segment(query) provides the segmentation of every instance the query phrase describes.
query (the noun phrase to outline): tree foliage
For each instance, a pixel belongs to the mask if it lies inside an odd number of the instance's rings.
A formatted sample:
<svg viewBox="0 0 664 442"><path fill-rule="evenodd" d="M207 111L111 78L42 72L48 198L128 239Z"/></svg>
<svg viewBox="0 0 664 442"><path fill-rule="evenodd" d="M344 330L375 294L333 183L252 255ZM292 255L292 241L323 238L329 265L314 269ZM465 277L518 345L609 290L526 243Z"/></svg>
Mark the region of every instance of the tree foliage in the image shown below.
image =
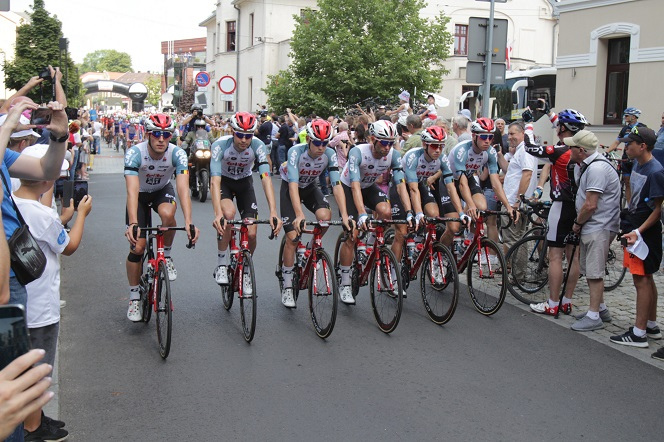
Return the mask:
<svg viewBox="0 0 664 442"><path fill-rule="evenodd" d="M318 0L319 11L308 10L302 17L294 16L297 23L291 42L291 64L288 69L270 77L266 89L270 109L294 108L300 114L312 113L327 114L346 108L366 98L373 97L389 98L397 95L401 90L434 91L440 89L442 78L447 72L440 63L447 58L453 38L446 28L449 18L441 14L432 20L421 17L421 11L426 5L425 0L364 0L360 2L349 2L345 0Z"/></svg>
<svg viewBox="0 0 664 442"><path fill-rule="evenodd" d="M131 57L128 53L118 51L111 49L104 49L88 53L84 58L83 62L80 66L81 73L92 72L102 72L106 71L113 72L133 72Z"/></svg>
<svg viewBox="0 0 664 442"><path fill-rule="evenodd" d="M158 106L159 102L161 99L161 81L159 75L154 75L156 76L152 76L144 83L148 91L148 94L146 99L147 103Z"/></svg>
<svg viewBox="0 0 664 442"><path fill-rule="evenodd" d="M15 52L13 61L6 61L4 65L5 81L8 88L17 90L24 86L30 78L36 76L47 65L58 66L60 61L59 39L63 36L61 23L56 16L52 16L44 7L44 0L34 0L29 23L24 23L17 27L17 31ZM64 54L63 62L60 67L62 72L67 72L67 78L63 78L62 83L67 93L68 105L75 106L80 104L82 84L76 74L75 66L69 54ZM43 95L44 101L49 101L51 97L50 83L46 81ZM39 87L27 95L39 104L40 98Z"/></svg>

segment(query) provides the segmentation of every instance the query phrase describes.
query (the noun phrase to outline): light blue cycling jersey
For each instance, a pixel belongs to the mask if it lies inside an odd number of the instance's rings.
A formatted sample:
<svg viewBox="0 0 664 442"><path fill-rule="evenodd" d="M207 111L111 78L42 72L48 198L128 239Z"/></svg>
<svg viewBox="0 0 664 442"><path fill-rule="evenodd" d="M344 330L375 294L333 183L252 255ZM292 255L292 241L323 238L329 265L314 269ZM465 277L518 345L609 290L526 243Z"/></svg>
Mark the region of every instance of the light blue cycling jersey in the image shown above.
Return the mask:
<svg viewBox="0 0 664 442"><path fill-rule="evenodd" d="M497 153L492 146L486 151L482 151L476 154L472 146L472 140L467 140L456 145L450 152L448 156L449 164L455 180L460 178L462 173L471 174L480 171L486 163L490 174L498 174Z"/></svg>
<svg viewBox="0 0 664 442"><path fill-rule="evenodd" d="M348 160L341 174L341 182L350 187L351 182L359 182L362 189L367 188L374 184L378 177L388 170L392 170L392 177L395 184L404 182L404 176L400 161L401 157L400 153L392 148L385 157L376 159L372 153L370 144L361 144L350 149L348 156Z"/></svg>
<svg viewBox="0 0 664 442"><path fill-rule="evenodd" d="M257 159L258 165L258 171L261 177L269 177L269 167L264 143L256 137L252 138L251 144L248 148L241 152L236 149L233 143L233 134L221 137L211 145L212 155L210 165L210 170L211 176L221 176L236 180L251 176L253 164Z"/></svg>
<svg viewBox="0 0 664 442"><path fill-rule="evenodd" d="M442 171L442 177L445 184L451 183L453 180L452 174L447 157L441 154L437 161L429 161L426 159L424 147L412 149L405 153L401 160L402 165L407 183L418 182L426 179L439 171Z"/></svg>
<svg viewBox="0 0 664 442"><path fill-rule="evenodd" d="M162 158L158 159L153 159L150 155L148 149L148 141L144 141L127 149L124 160L124 174L138 176L140 184L140 192L153 192L163 188L168 184L173 173L179 174L188 172L188 159L184 150L173 144L169 144L167 149Z"/></svg>
<svg viewBox="0 0 664 442"><path fill-rule="evenodd" d="M329 169L330 179L332 186L336 185L339 181L339 173L336 153L334 149L327 147L323 154L317 158L312 158L309 154L308 144L298 144L289 149L288 154L288 161L282 164L280 168L280 175L283 180L289 182L298 182L298 187L303 188L308 186L313 183L326 168Z"/></svg>

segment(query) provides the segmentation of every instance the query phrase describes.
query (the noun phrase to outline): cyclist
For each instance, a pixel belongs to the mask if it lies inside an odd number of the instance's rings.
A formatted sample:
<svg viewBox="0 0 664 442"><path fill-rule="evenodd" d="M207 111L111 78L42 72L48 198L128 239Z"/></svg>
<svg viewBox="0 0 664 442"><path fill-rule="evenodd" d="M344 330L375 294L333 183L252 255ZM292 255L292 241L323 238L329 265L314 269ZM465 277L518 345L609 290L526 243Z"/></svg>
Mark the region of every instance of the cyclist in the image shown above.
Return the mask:
<svg viewBox="0 0 664 442"><path fill-rule="evenodd" d="M332 137L332 127L327 120L317 119L306 125L306 143L295 145L288 152L288 161L279 168L282 180L280 194L281 212L284 230L287 236L282 257L282 271L283 279L282 302L285 307L292 308L296 307L292 289L293 269L297 242L296 238L301 232L301 223L306 218L301 206L301 202L314 214L319 221L329 221L331 217L330 205L320 189L316 184L317 179L325 170L329 171L333 192L339 208L343 222L347 230L351 230L346 208L346 199L339 181L339 174L336 153L328 144Z"/></svg>
<svg viewBox="0 0 664 442"><path fill-rule="evenodd" d="M191 202L189 192L187 156L183 150L169 142L176 124L165 114L153 114L147 121L148 140L128 149L125 155L124 173L127 187L127 227L125 235L130 243L130 250L126 264L130 293L130 299L127 317L136 322L141 320L142 315L139 288L142 265L141 261L146 244L145 233L140 233L140 228L147 226L150 218L150 207L160 215L162 227L176 227L175 215L177 207L170 178L175 172L177 190L186 226L192 225L191 210ZM164 249L170 281L177 279L177 272L170 254L175 232L169 231L164 234ZM194 243L198 240L199 231L196 227L194 238L187 229L188 238ZM134 232L134 226L138 226L138 232Z"/></svg>
<svg viewBox="0 0 664 442"><path fill-rule="evenodd" d="M211 181L210 186L214 211L213 227L218 231L218 263L213 275L218 285L228 285L228 248L232 226L226 224L226 220L234 220L236 211L232 198L237 198L237 205L242 219L257 218L258 208L253 186L252 169L253 164L257 163L270 214L270 224L274 235L277 235L283 224L277 214L273 188L264 145L254 134L258 122L253 114L246 112L238 112L231 118L230 125L233 131L233 135L224 136L212 144L212 156L210 166ZM253 253L256 247L257 225L248 225L249 249ZM252 294L252 286L243 288L246 294ZM248 277L244 281L251 281Z"/></svg>
<svg viewBox="0 0 664 442"><path fill-rule="evenodd" d="M113 141L115 150L118 151L119 142L118 138L120 135L120 117L116 115L116 116L113 117Z"/></svg>
<svg viewBox="0 0 664 442"><path fill-rule="evenodd" d="M131 119L129 124L126 129L125 134L127 142L127 146L128 148L134 145L138 130L137 127L137 120L133 119Z"/></svg>
<svg viewBox="0 0 664 442"><path fill-rule="evenodd" d="M400 153L392 148L397 136L397 130L394 124L385 120L379 120L369 125L369 143L357 145L350 149L347 162L341 174L341 181L347 203L347 214L357 220L357 226L365 231L368 227L368 216L366 212L365 205L375 212L378 219L389 219L391 212L387 195L379 189L375 182L384 172L391 170L393 174L393 181L397 188L397 192L407 213L406 220L412 225L415 221L408 194L400 161ZM346 304L355 304L352 294L350 275L350 268L355 254L355 233L341 246L340 257L341 285L340 290L340 300Z"/></svg>
<svg viewBox="0 0 664 442"><path fill-rule="evenodd" d="M605 153L613 152L621 144L620 139L627 137L632 130L633 127L647 127L644 123L637 122L642 112L638 109L633 107L627 107L623 113L623 117L626 124L621 130L616 140L606 149ZM625 149L623 149L621 169L620 168L625 191L625 201L631 201L631 193L630 178L633 165L633 161L629 160Z"/></svg>

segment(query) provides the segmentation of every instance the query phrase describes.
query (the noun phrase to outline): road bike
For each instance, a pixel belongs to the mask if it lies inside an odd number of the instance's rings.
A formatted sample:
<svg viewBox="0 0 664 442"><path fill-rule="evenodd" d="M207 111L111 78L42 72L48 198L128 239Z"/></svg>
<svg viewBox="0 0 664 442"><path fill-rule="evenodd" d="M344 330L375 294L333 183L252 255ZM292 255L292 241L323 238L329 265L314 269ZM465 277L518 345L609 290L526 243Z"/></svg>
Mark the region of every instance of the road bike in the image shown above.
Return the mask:
<svg viewBox="0 0 664 442"><path fill-rule="evenodd" d="M381 332L390 333L395 330L399 322L403 305L403 292L400 274L399 262L385 242L384 234L385 226L393 224L404 224L408 222L399 220L381 220L369 219L368 233L375 238L375 242L368 245L363 242L364 235L358 235L355 241L355 252L353 261L351 265L351 285L353 297L357 296L360 287L368 284L370 279L370 296L373 313ZM335 248L335 268L340 285L340 270L339 263L341 247L348 237L349 233L342 232L338 238Z"/></svg>
<svg viewBox="0 0 664 442"><path fill-rule="evenodd" d="M142 322L149 323L153 309L156 316L156 324L160 355L164 360L169 356L171 344L173 303L172 305L170 282L168 274L166 258L164 254L164 234L169 231L186 231L187 227L168 227L158 226L141 228L140 230L146 232L146 247L142 259L143 272L140 279L139 288L142 311ZM191 238L195 237L195 227L190 224L189 229ZM138 234L138 225L133 227L135 238ZM190 240L186 248L194 248L193 244Z"/></svg>
<svg viewBox="0 0 664 442"><path fill-rule="evenodd" d="M337 280L332 260L329 255L322 247L322 237L325 228L331 225L343 225L341 221L318 221L306 223L315 227L311 229L302 229L300 233L313 235L313 239L305 246L301 241L301 235L294 240L298 243L293 271L293 295L296 301L300 290L308 289L309 307L311 318L316 334L323 339L329 337L333 330L337 314L339 293ZM282 272L283 256L285 244L289 239L285 236L281 242L275 274L279 281L280 292L284 289Z"/></svg>
<svg viewBox="0 0 664 442"><path fill-rule="evenodd" d="M242 220L230 220L224 221L232 226L230 241L230 264L227 268L228 274L228 284L221 285L221 292L224 308L228 311L232 306L235 292L237 294L240 304L240 312L243 335L246 342L251 342L255 334L257 301L255 272L251 253L249 249L248 226L256 224L270 224L269 220L258 220L247 218ZM268 238L274 239L272 232Z"/></svg>

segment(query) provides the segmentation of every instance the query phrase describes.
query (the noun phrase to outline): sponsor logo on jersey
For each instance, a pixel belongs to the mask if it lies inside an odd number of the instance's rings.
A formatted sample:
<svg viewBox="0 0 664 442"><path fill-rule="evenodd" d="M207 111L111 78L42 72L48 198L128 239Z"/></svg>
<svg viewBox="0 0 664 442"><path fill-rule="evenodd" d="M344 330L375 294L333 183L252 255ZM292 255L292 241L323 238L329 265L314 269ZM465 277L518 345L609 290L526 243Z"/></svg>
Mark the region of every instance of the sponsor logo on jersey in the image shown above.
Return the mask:
<svg viewBox="0 0 664 442"><path fill-rule="evenodd" d="M153 165L151 165L147 168L150 170L154 170L155 168L155 166Z"/></svg>

